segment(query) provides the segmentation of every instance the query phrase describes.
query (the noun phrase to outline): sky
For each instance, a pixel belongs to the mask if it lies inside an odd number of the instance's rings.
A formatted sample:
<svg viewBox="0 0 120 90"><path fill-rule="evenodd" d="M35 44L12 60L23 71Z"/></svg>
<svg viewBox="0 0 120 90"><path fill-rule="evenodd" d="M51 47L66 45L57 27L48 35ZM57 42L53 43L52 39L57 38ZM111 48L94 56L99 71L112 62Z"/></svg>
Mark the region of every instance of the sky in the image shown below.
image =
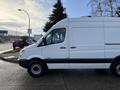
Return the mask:
<svg viewBox="0 0 120 90"><path fill-rule="evenodd" d="M42 29L47 21L49 16L50 15L53 8L53 6L56 2L56 0L0 0L0 30L6 30L10 31L10 34L17 34L17 32L20 32L24 34L27 34L28 22L28 18L25 12L21 11L18 11L18 9L23 9L27 11L30 14L31 22L32 33L35 34L39 34L43 33L42 30ZM62 0L63 5L66 9L66 13L68 14L68 17L77 17L86 16L90 15L90 7L87 6L89 0Z"/></svg>

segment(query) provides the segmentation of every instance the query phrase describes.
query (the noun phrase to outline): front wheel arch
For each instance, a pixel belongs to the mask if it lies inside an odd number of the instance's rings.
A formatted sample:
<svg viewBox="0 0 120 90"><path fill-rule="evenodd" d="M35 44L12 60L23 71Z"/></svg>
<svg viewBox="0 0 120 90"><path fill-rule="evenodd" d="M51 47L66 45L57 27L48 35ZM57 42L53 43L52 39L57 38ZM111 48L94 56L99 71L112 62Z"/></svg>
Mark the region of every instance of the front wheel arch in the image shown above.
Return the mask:
<svg viewBox="0 0 120 90"><path fill-rule="evenodd" d="M29 60L28 64L33 61L36 62L40 62L44 64L47 70L48 68L48 67L46 63L43 59L37 58L33 58Z"/></svg>

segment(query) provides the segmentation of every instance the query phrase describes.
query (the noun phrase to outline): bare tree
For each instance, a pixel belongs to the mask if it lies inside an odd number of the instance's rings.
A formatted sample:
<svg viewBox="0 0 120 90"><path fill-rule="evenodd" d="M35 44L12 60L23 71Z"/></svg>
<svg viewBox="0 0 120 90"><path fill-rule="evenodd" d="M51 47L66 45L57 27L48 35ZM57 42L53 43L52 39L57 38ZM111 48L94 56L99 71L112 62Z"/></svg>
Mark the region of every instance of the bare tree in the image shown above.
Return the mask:
<svg viewBox="0 0 120 90"><path fill-rule="evenodd" d="M102 16L102 8L101 4L102 6L101 0L89 0L91 1L87 4L91 6L91 14L94 16L100 16L98 15Z"/></svg>
<svg viewBox="0 0 120 90"><path fill-rule="evenodd" d="M89 4L87 5L90 5L92 9L91 11L93 16L112 16L113 17L114 16L119 5L119 1L117 0L90 0Z"/></svg>

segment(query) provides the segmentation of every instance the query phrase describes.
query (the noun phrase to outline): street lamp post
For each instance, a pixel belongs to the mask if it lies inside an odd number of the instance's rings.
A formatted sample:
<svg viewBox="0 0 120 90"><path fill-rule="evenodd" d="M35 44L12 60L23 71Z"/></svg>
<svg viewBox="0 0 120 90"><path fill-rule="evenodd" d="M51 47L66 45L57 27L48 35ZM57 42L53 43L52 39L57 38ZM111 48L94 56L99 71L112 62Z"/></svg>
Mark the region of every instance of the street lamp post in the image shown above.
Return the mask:
<svg viewBox="0 0 120 90"><path fill-rule="evenodd" d="M30 16L28 12L26 10L22 9L18 9L18 11L22 11L25 12L28 17L28 34L30 38L30 34L32 33L32 30L30 26Z"/></svg>

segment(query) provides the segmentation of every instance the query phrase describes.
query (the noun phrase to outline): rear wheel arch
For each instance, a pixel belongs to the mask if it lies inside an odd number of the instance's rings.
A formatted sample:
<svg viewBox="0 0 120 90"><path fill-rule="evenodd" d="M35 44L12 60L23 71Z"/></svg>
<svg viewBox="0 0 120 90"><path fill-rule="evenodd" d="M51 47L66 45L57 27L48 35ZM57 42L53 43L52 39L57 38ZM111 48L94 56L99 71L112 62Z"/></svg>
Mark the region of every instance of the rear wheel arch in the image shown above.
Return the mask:
<svg viewBox="0 0 120 90"><path fill-rule="evenodd" d="M119 65L120 67L120 56L118 56L115 58L114 59L111 64L110 69L111 72L115 75L120 77L120 75L119 73L118 75L117 68ZM120 71L118 72L120 73Z"/></svg>
<svg viewBox="0 0 120 90"><path fill-rule="evenodd" d="M113 64L120 61L120 56L118 56L114 58L112 62L112 64Z"/></svg>
<svg viewBox="0 0 120 90"><path fill-rule="evenodd" d="M120 56L118 56L114 58L111 62L110 69L112 68L115 63L120 61Z"/></svg>

